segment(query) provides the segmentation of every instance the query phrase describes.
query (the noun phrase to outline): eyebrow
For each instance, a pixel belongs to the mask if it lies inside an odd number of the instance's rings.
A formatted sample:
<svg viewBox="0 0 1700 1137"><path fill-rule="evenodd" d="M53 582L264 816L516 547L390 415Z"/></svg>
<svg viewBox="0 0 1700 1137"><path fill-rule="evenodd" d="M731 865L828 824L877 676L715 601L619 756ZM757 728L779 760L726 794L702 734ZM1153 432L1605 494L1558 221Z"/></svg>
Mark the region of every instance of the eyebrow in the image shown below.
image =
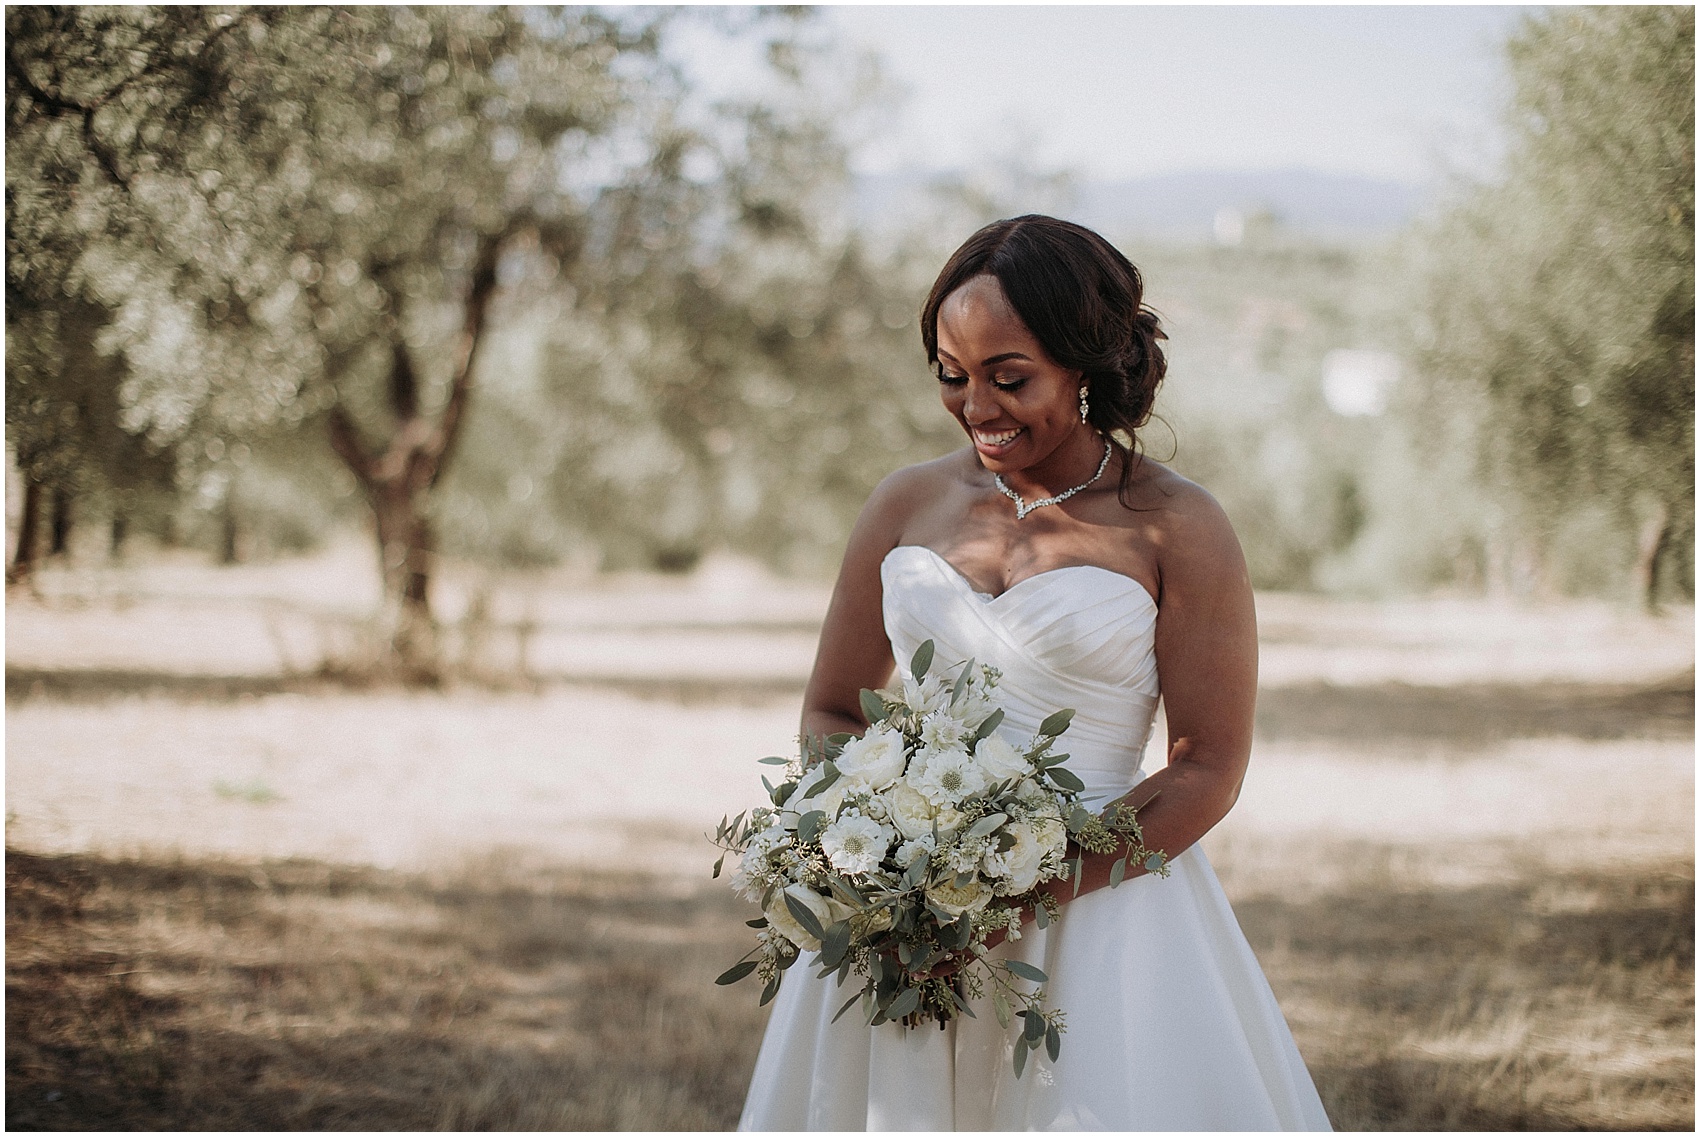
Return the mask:
<svg viewBox="0 0 1700 1137"><path fill-rule="evenodd" d="M1020 352L1009 352L992 356L982 361L981 367L989 367L1005 361L1017 359L1032 362L1032 358ZM940 348L937 353L941 356L950 358L954 362L958 362L952 354Z"/></svg>

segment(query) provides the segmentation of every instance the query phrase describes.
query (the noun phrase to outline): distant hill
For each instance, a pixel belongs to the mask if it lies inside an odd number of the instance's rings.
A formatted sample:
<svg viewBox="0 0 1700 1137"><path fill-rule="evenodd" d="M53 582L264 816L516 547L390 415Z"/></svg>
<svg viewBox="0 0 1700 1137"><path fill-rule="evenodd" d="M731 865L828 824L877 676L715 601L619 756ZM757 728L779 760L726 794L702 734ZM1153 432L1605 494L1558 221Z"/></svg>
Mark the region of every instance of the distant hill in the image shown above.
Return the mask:
<svg viewBox="0 0 1700 1137"><path fill-rule="evenodd" d="M1301 169L1200 171L1115 181L1086 181L1075 184L1073 204L1065 213L1071 219L1113 233L1142 233L1203 240L1213 239L1219 210L1233 210L1245 217L1266 210L1282 228L1318 235L1369 236L1398 229L1412 218L1426 197L1421 187L1390 180ZM922 200L934 175L920 170L857 178L854 204L859 219L878 227L906 213L911 205Z"/></svg>

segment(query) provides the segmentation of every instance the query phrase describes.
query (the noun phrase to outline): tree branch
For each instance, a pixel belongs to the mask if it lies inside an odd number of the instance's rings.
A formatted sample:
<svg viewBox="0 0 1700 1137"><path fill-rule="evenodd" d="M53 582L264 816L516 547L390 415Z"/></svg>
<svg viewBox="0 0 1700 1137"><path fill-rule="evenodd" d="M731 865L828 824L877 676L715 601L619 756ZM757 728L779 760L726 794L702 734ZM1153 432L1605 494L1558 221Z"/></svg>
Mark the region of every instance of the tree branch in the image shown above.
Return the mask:
<svg viewBox="0 0 1700 1137"><path fill-rule="evenodd" d="M356 426L343 407L339 403L330 409L327 421L330 445L368 493L373 489L373 461L361 440Z"/></svg>
<svg viewBox="0 0 1700 1137"><path fill-rule="evenodd" d="M441 475L459 435L472 385L473 361L485 330L489 305L497 285L497 265L505 233L482 237L465 305L463 327L457 346L456 369L449 397L442 413L432 446L421 465L420 474L424 486L433 485Z"/></svg>

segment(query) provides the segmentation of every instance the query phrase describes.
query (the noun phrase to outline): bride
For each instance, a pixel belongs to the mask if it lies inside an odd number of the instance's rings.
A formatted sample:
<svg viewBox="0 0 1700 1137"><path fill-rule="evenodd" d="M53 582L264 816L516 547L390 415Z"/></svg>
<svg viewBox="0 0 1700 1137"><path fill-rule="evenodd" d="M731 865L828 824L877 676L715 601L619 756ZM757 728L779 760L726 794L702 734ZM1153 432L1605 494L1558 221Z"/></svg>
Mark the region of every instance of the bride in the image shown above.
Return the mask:
<svg viewBox="0 0 1700 1137"><path fill-rule="evenodd" d="M1197 841L1234 805L1250 754L1257 660L1254 602L1241 551L1224 513L1205 490L1136 452L1133 433L1146 422L1165 369L1158 319L1143 306L1139 271L1095 232L1045 216L1025 216L984 227L950 258L922 308L922 337L946 408L968 434L970 448L890 475L873 493L851 536L804 701L803 731L814 736L867 730L858 692L882 686L923 640L934 639L940 661L978 660L1002 670L999 692L1013 736L1032 731L1051 709L1073 707L1070 766L1104 806L1119 798L1139 808L1146 844L1170 854L1173 872L1108 887L1111 856L1086 856L1083 882L1052 882L1062 918L994 947L995 955L1028 961L1051 975L1047 1002L1068 1015L1064 1054L1015 1078L1010 1059L1015 1038L988 1011L940 1030L866 1026L853 1015L831 1022L843 993L801 961L785 975L764 1039L739 1128L758 1130L1114 1129L1119 1130L1328 1129L1328 1120L1280 1011ZM1139 769L1160 690L1170 739L1164 767L1147 776Z"/></svg>

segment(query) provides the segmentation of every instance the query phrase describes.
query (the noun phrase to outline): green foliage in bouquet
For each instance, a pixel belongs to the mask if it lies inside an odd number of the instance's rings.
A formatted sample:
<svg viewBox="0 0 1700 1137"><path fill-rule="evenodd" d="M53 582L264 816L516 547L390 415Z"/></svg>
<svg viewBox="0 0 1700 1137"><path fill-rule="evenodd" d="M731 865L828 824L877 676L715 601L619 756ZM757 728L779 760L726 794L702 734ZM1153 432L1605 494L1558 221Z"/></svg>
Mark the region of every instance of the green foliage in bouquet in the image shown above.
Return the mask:
<svg viewBox="0 0 1700 1137"><path fill-rule="evenodd" d="M1110 886L1120 884L1131 865L1166 876L1165 854L1146 848L1135 810L1120 802L1097 814L1084 803L1085 786L1052 748L1072 720L1072 709L1048 715L1025 746L1017 747L997 731L1006 715L991 699L999 678L996 669L964 662L951 680L932 673L934 643L921 644L896 689L860 692L868 732L801 739L798 758L764 757L762 763L786 768L778 785L763 776L771 804L722 821L713 839L723 852L713 869L718 878L728 853L739 855L733 885L762 906L755 948L717 980L730 985L754 973L763 983L762 1004L776 996L783 972L812 950L822 977L863 979L834 1019L858 1005L870 1027L893 1021L909 1027L975 1013L970 1003L988 997L1003 1028L1023 1020L1013 1059L1018 1078L1030 1052L1043 1046L1053 1062L1059 1054L1065 1014L1044 1008L1046 973L1022 960L988 957L987 941L995 932L1017 940L1027 910L1041 929L1057 917L1057 901L1042 884L1072 877L1077 893L1086 853L1121 854L1112 867Z"/></svg>

